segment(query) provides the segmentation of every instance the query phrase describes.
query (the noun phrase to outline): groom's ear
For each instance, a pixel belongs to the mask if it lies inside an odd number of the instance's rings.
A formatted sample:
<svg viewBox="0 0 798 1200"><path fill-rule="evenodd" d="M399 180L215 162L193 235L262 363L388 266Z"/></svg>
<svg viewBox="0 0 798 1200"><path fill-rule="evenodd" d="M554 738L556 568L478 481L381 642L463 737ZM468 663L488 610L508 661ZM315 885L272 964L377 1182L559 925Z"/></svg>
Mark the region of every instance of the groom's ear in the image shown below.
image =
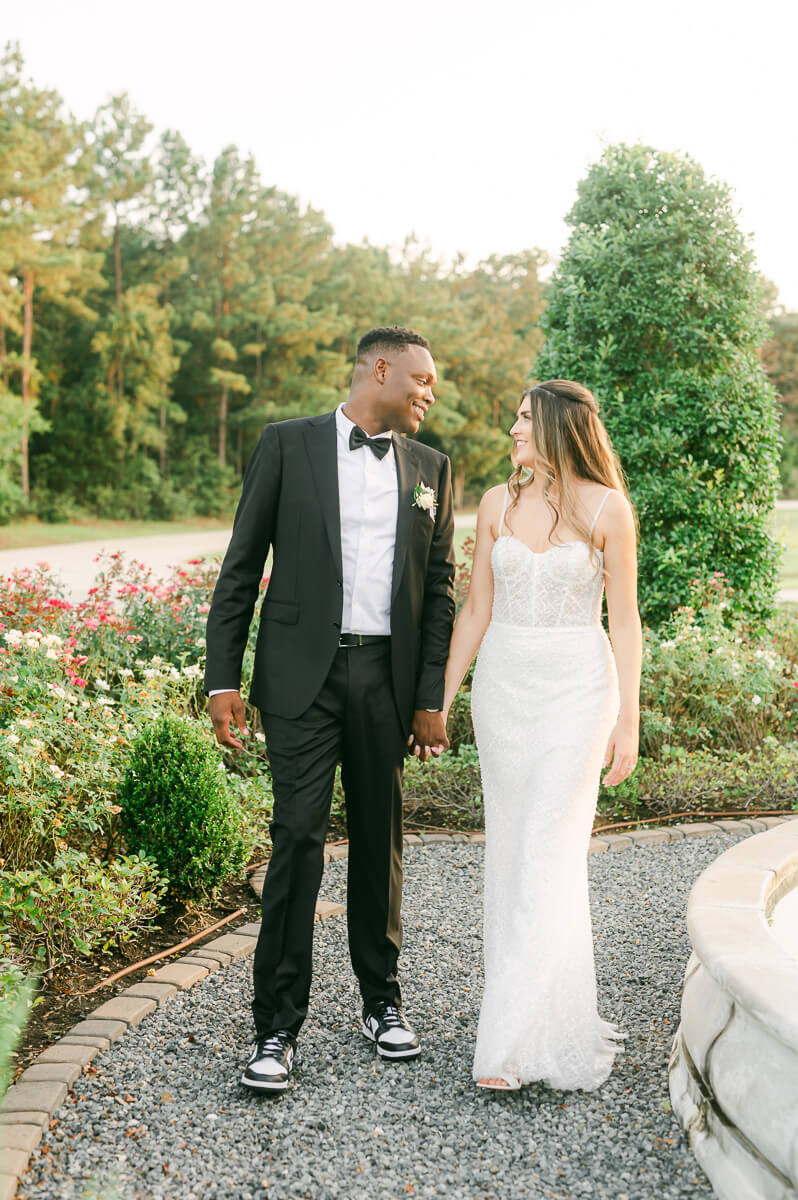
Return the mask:
<svg viewBox="0 0 798 1200"><path fill-rule="evenodd" d="M379 357L374 361L373 372L375 377L380 384L384 384L389 367L389 363L383 357Z"/></svg>

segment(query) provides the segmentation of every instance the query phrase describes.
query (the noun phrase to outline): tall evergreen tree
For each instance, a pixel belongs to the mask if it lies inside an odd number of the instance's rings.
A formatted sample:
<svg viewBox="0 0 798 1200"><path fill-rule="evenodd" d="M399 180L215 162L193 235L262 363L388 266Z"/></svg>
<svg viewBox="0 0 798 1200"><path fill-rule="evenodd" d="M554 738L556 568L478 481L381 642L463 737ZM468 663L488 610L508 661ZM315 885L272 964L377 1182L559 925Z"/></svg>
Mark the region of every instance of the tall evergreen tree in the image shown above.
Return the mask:
<svg viewBox="0 0 798 1200"><path fill-rule="evenodd" d="M737 606L754 614L766 613L774 589L777 550L768 530L777 487L778 437L774 395L758 357L765 331L759 286L751 250L738 227L728 187L709 179L692 159L638 145L610 147L581 183L568 220L572 230L542 323L547 339L535 369L537 377L571 377L593 388L627 473L640 521L641 601L646 618L658 622L687 600L692 579L720 571L734 584Z"/></svg>
<svg viewBox="0 0 798 1200"><path fill-rule="evenodd" d="M146 139L152 128L151 124L135 109L126 92L114 96L96 111L92 129L95 160L92 189L96 202L109 212L112 227L115 301L118 308L122 308L123 276L121 246L121 231L124 218L136 207L142 208L152 177L152 169L144 148Z"/></svg>
<svg viewBox="0 0 798 1200"><path fill-rule="evenodd" d="M244 294L253 281L251 233L259 181L252 156L242 159L236 147L228 146L218 156L213 165L205 209L200 219L195 246L200 287L195 294L194 330L212 332L208 358L208 382L217 397L216 445L219 467L224 468L228 461L228 439L231 396L247 395L251 385L239 365L239 349L235 342L243 324Z"/></svg>
<svg viewBox="0 0 798 1200"><path fill-rule="evenodd" d="M81 243L81 230L87 219L81 202L87 167L82 129L64 111L61 99L54 91L40 89L24 77L24 63L18 46L8 46L0 64L0 190L5 200L0 212L0 241L6 274L0 300L4 334L1 344L4 407L14 409L10 378L13 373L20 377L15 419L19 427L20 487L26 501L30 494L29 443L30 433L45 426L37 410L38 371L34 353L34 299L37 292L87 317L94 316L82 298L98 281L95 260ZM20 349L11 357L4 330L20 334Z"/></svg>
<svg viewBox="0 0 798 1200"><path fill-rule="evenodd" d="M178 131L167 130L160 137L156 154L152 198L148 224L155 242L155 260L153 274L159 286L160 299L169 316L171 332L175 330L178 318L171 302L176 287L180 288L187 278L189 261L180 243L201 211L203 195L203 166ZM185 410L171 399L168 382L165 378L159 411L160 438L158 447L160 475L165 478L167 471L168 420L182 422L186 420ZM173 347L177 353L187 348L187 344L177 341Z"/></svg>

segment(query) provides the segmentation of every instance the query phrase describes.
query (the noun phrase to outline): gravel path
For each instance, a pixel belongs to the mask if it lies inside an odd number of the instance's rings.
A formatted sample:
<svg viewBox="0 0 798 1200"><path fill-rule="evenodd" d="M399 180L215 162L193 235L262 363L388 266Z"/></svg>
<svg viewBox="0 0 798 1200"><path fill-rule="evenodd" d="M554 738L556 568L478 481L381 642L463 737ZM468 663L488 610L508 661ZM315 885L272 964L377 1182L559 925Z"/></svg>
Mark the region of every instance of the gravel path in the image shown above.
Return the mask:
<svg viewBox="0 0 798 1200"><path fill-rule="evenodd" d="M592 856L589 863L601 1013L627 1031L626 1048L609 1080L595 1094L554 1092L539 1084L507 1096L474 1089L470 1072L481 985L480 902L483 847L458 843L406 848L404 977L406 1007L423 1038L424 1054L415 1063L384 1064L357 1031L358 999L347 956L345 921L336 917L317 926L315 979L311 1013L300 1040L300 1062L289 1092L280 1098L253 1096L237 1083L251 1030L249 1006L251 959L238 960L171 1001L93 1060L21 1180L20 1196L32 1200L77 1200L87 1196L129 1200L372 1197L605 1197L609 1200L662 1200L713 1195L669 1110L666 1061L678 1021L682 974L690 950L683 919L689 890L697 875L729 845L747 834L722 834ZM346 862L328 864L321 895L332 900L343 897Z"/></svg>

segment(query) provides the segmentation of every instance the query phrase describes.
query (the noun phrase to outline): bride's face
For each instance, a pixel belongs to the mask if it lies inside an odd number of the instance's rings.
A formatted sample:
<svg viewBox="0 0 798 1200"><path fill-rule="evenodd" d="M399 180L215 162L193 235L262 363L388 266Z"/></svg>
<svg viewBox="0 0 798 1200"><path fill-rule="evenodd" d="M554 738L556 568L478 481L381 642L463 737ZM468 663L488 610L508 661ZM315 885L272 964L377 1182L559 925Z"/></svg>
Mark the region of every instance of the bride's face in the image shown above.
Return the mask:
<svg viewBox="0 0 798 1200"><path fill-rule="evenodd" d="M513 442L511 457L514 466L534 467L535 461L535 450L533 438L532 415L529 397L525 397L522 401L516 415L516 419L510 431Z"/></svg>

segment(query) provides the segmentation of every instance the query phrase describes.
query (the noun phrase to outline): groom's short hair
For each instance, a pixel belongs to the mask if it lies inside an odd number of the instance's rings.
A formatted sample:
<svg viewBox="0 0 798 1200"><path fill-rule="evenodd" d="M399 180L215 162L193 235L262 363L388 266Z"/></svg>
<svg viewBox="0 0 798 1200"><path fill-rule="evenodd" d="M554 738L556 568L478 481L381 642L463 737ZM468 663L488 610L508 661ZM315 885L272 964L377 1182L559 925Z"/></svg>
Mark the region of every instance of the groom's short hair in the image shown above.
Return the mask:
<svg viewBox="0 0 798 1200"><path fill-rule="evenodd" d="M404 327L396 325L372 328L362 336L357 346L356 359L361 362L372 350L402 352L410 345L418 345L430 351L430 343L424 336Z"/></svg>

